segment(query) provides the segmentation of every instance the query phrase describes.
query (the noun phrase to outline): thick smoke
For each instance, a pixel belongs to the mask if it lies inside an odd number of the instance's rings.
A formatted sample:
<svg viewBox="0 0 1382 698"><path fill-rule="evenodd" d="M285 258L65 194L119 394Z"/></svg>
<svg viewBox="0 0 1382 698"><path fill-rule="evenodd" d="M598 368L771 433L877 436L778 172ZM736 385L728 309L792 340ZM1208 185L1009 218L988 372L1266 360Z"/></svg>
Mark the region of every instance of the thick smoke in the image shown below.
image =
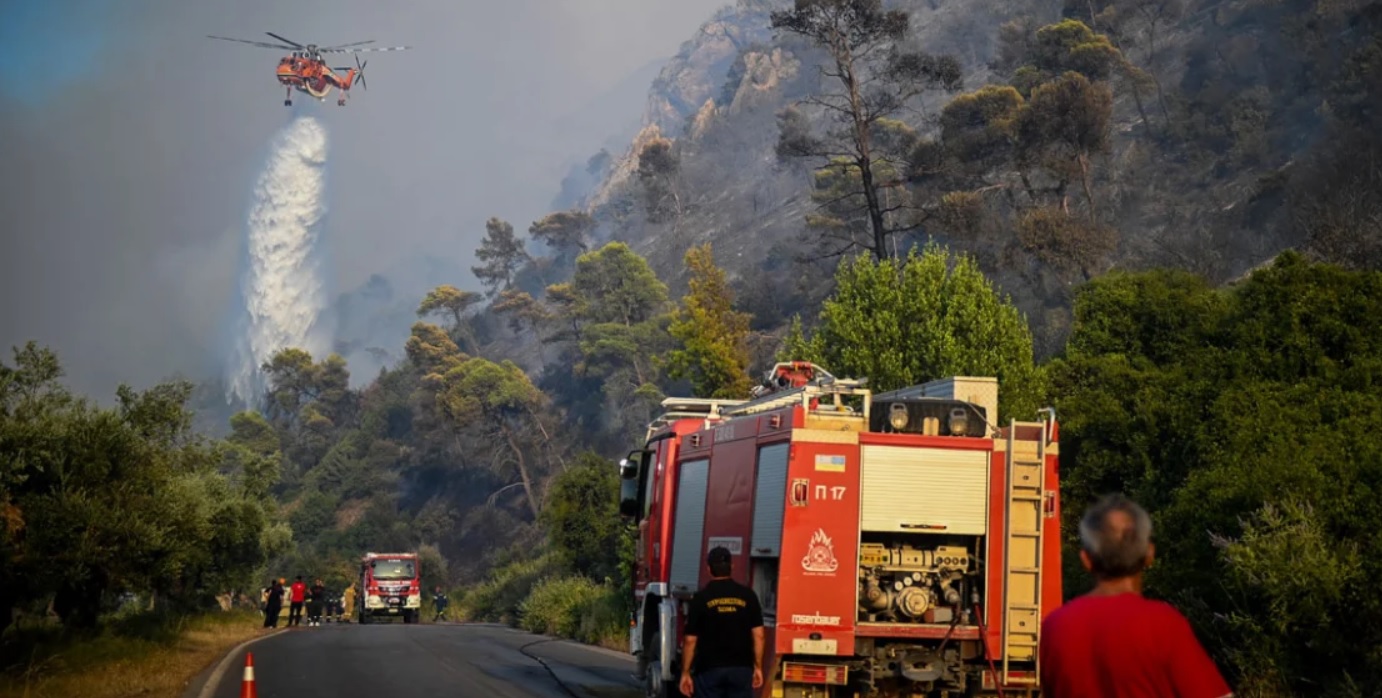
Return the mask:
<svg viewBox="0 0 1382 698"><path fill-rule="evenodd" d="M283 347L301 348L317 356L330 347L329 331L320 325L327 302L317 244L325 211L327 132L315 118L298 116L274 137L265 168L256 183L248 219L246 270L241 283L242 314L237 334L236 350L227 375L227 401L254 408L263 394L264 380L259 367Z"/></svg>

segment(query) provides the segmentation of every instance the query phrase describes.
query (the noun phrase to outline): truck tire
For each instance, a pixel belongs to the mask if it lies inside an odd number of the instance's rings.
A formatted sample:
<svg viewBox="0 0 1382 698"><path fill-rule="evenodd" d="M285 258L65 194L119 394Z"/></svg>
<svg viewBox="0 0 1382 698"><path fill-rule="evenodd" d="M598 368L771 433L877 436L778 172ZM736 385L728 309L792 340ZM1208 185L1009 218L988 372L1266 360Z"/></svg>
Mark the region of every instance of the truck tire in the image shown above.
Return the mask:
<svg viewBox="0 0 1382 698"><path fill-rule="evenodd" d="M647 675L644 688L646 698L682 698L679 687L676 681L668 682L661 679L663 661L660 656L660 634L654 634L651 639Z"/></svg>

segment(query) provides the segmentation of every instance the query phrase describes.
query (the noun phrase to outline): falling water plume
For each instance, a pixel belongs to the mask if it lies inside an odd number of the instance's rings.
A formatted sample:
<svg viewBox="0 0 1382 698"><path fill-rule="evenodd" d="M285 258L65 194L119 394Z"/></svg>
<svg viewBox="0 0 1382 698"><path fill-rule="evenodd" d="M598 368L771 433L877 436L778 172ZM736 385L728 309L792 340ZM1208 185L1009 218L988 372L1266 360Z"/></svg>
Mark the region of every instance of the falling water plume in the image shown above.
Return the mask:
<svg viewBox="0 0 1382 698"><path fill-rule="evenodd" d="M301 348L317 357L330 342L319 322L326 303L317 244L325 214L327 134L323 125L313 117L296 117L274 137L264 169L255 183L247 223L247 265L240 284L243 304L234 358L229 368L227 401L257 408L265 386L260 367L282 348Z"/></svg>

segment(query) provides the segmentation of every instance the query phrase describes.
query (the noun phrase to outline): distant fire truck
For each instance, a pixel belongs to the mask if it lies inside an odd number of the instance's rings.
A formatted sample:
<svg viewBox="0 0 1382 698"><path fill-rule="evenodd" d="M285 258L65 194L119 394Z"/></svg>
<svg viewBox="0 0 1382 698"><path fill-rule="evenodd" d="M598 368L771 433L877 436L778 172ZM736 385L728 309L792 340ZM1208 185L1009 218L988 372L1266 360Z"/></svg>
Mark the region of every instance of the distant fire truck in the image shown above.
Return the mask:
<svg viewBox="0 0 1382 698"><path fill-rule="evenodd" d="M419 623L421 608L421 577L420 562L416 553L378 553L368 552L360 559L359 608L359 623L367 624L377 617L401 617L406 624Z"/></svg>
<svg viewBox="0 0 1382 698"><path fill-rule="evenodd" d="M1057 426L1053 409L1041 410L1040 420L997 427L998 384L994 378L954 377L874 396L861 381L837 379L811 363L778 363L750 401L668 398L664 414L650 425L645 446L621 462L621 513L639 523L630 649L647 668L646 694L651 697L677 696L686 601L710 579L704 557L716 545L732 552L734 579L753 588L763 603L767 638L761 696L790 696L1037 695L1039 623L1061 603Z"/></svg>

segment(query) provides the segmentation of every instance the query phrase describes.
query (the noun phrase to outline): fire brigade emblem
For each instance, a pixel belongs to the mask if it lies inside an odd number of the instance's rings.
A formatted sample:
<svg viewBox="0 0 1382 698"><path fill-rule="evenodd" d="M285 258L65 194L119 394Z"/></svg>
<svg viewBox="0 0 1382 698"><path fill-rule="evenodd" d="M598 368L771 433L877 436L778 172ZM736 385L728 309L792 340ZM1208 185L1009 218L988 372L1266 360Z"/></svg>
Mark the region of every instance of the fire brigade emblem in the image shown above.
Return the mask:
<svg viewBox="0 0 1382 698"><path fill-rule="evenodd" d="M834 554L832 542L823 529L818 529L809 542L807 555L803 558L802 563L804 569L809 572L832 573L836 571L839 563Z"/></svg>

